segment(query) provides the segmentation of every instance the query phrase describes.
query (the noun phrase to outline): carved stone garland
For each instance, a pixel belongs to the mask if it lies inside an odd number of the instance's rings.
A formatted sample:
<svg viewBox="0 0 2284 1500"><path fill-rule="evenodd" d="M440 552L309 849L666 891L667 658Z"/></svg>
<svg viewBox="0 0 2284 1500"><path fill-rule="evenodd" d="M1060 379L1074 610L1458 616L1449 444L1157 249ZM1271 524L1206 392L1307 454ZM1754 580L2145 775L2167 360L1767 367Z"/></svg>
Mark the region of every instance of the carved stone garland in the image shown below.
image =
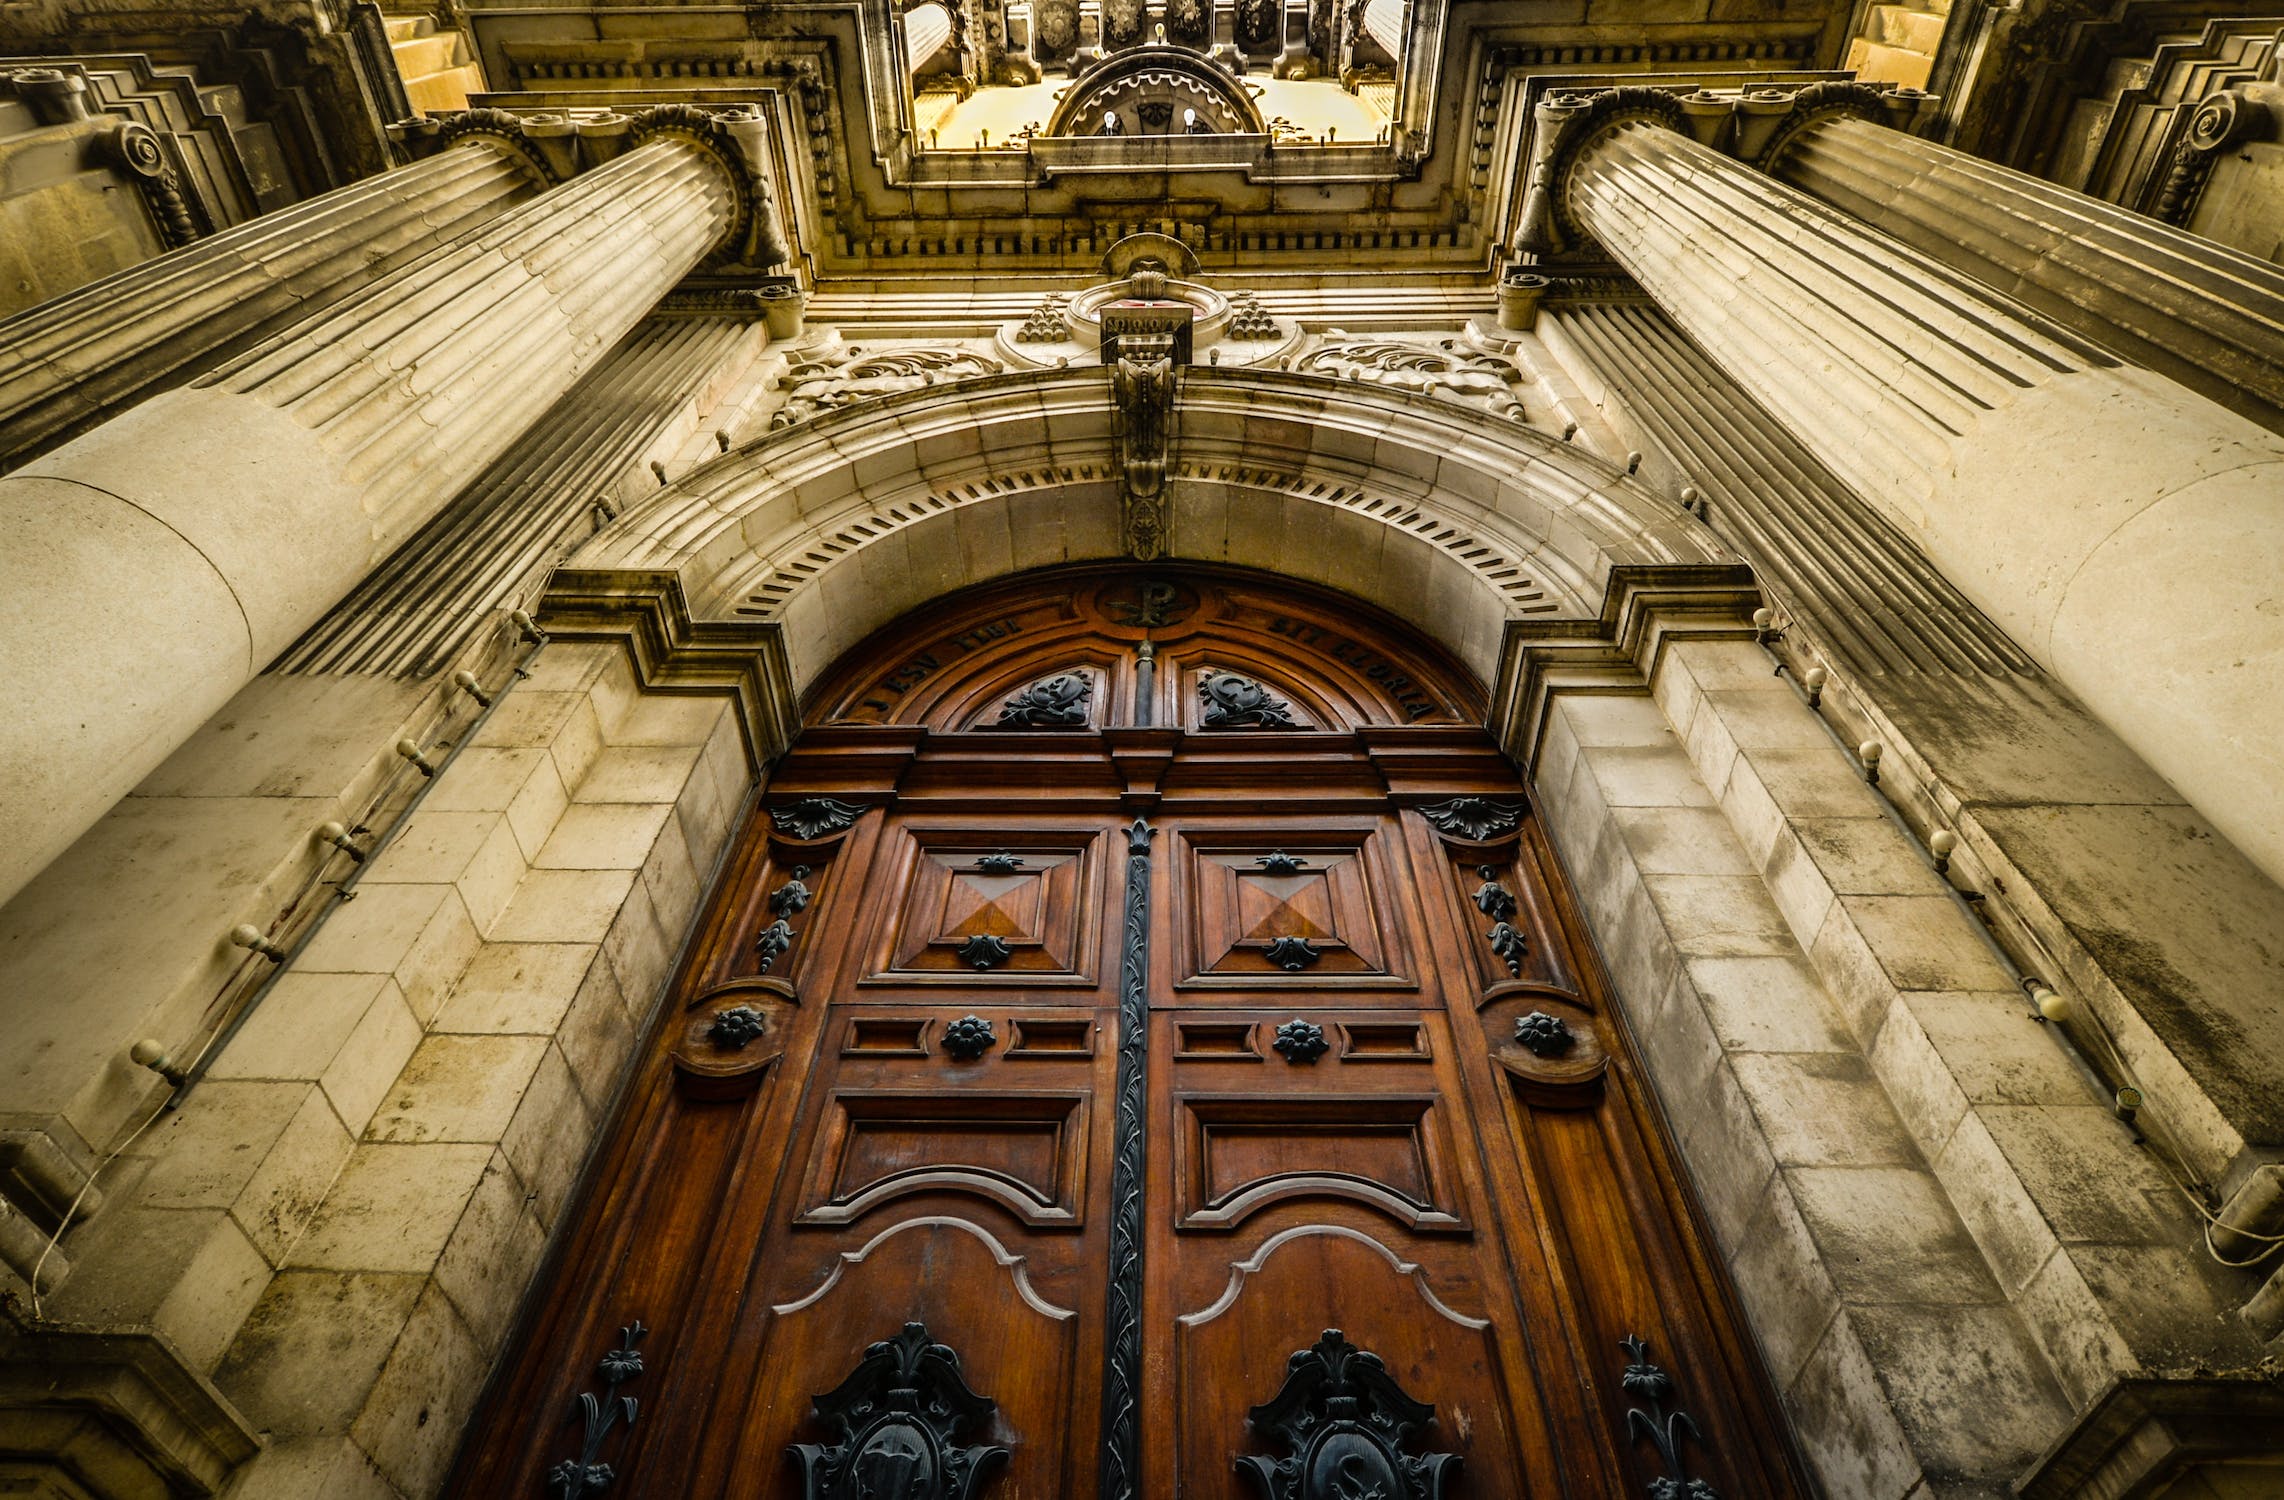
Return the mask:
<svg viewBox="0 0 2284 1500"><path fill-rule="evenodd" d="M785 402L771 418L772 431L788 428L831 412L940 383L1000 373L1005 366L994 356L955 347L919 346L892 348L865 354L861 345L833 349L789 367L775 383L787 392Z"/></svg>
<svg viewBox="0 0 2284 1500"><path fill-rule="evenodd" d="M1280 1444L1288 1451L1282 1460L1250 1455L1236 1459L1239 1472L1254 1483L1265 1500L1442 1500L1462 1461L1451 1453L1408 1454L1418 1431L1433 1421L1433 1408L1405 1394L1377 1356L1348 1342L1339 1330L1326 1330L1315 1345L1291 1355L1283 1386L1273 1399L1250 1410L1248 1424L1257 1437Z"/></svg>
<svg viewBox="0 0 2284 1500"><path fill-rule="evenodd" d="M956 1352L931 1338L924 1324L909 1322L897 1336L871 1345L852 1374L834 1391L812 1398L816 1418L840 1429L836 1444L792 1444L790 1451L801 1470L804 1500L972 1500L992 1473L1011 1455L1006 1446L962 1443L965 1433L988 1425L997 1403L968 1388Z"/></svg>

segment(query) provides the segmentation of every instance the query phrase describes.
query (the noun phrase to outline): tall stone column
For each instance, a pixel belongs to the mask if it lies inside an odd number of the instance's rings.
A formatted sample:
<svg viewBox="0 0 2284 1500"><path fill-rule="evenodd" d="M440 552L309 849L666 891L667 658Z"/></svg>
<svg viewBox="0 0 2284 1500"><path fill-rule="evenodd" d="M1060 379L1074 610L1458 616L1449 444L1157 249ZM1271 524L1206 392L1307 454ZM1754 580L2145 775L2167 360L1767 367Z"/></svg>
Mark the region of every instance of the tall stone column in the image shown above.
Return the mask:
<svg viewBox="0 0 2284 1500"><path fill-rule="evenodd" d="M1835 112L1814 116L1776 146L1765 165L1775 176L2150 369L2156 370L2271 429L2284 428L2284 269L2118 206L1853 115Z"/></svg>
<svg viewBox="0 0 2284 1500"><path fill-rule="evenodd" d="M0 322L0 469L23 460L97 424L164 386L181 382L321 311L543 190L548 182L536 159L495 135L467 134L437 155L236 226Z"/></svg>
<svg viewBox="0 0 2284 1500"><path fill-rule="evenodd" d="M123 796L391 549L496 458L709 252L750 233L756 215L735 155L676 118L651 139L457 240L195 383L151 398L0 481L0 624L14 665L0 688L0 900L11 894Z"/></svg>
<svg viewBox="0 0 2284 1500"><path fill-rule="evenodd" d="M2284 880L2284 439L2160 376L2122 364L1981 288L1919 251L1691 139L1680 103L1645 89L1607 93L1569 121L1548 166L1555 209L1565 228L1590 234L1724 367L1851 488L1878 507L1954 582L2271 875Z"/></svg>

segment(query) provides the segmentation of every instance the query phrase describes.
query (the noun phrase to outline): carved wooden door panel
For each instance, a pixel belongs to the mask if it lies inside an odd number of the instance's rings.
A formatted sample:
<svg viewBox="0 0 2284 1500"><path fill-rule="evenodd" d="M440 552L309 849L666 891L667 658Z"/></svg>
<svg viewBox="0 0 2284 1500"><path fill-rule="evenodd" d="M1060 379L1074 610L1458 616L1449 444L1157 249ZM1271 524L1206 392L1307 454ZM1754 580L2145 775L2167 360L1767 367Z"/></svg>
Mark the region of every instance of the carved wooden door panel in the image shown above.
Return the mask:
<svg viewBox="0 0 2284 1500"><path fill-rule="evenodd" d="M456 1493L1017 1500L1335 1500L1652 1495L1782 1496L1803 1492L1771 1398L1709 1261L1583 935L1515 777L1479 728L1479 693L1460 667L1355 603L1211 569L1146 575L1076 569L943 605L858 654L822 688L801 746L774 771L562 1246L462 1453Z"/></svg>

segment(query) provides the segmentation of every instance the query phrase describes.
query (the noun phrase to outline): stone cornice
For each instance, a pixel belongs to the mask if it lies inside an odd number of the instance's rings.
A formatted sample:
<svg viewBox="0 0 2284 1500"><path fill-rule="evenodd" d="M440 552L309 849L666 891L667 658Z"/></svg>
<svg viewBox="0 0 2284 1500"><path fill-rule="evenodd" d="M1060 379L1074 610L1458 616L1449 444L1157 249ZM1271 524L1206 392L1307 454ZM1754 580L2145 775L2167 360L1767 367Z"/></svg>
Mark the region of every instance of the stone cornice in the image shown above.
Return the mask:
<svg viewBox="0 0 2284 1500"><path fill-rule="evenodd" d="M789 747L800 728L800 707L785 656L782 628L774 622L712 621L693 619L679 574L664 570L565 568L555 573L542 600L540 622L550 634L560 639L618 641L626 646L644 691L729 693L735 696L749 762L757 771Z"/></svg>
<svg viewBox="0 0 2284 1500"><path fill-rule="evenodd" d="M1535 775L1549 710L1560 693L1637 694L1646 692L1666 643L1678 636L1715 639L1750 639L1754 632L1751 616L1763 599L1751 568L1739 562L1613 566L1599 617L1591 619L1518 619L1507 622L1486 725L1505 751L1524 771Z"/></svg>

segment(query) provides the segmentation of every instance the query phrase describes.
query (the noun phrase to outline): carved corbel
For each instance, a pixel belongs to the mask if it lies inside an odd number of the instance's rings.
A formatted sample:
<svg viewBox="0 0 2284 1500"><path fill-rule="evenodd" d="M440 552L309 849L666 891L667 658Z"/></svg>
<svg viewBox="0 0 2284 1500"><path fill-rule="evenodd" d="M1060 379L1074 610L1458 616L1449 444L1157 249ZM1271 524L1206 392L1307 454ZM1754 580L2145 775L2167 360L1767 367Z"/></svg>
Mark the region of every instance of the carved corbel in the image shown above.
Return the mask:
<svg viewBox="0 0 2284 1500"><path fill-rule="evenodd" d="M2254 84L2222 89L2206 96L2197 106L2173 151L2155 201L2150 210L2153 217L2177 227L2188 227L2217 162L2223 153L2245 141L2277 138L2280 116L2284 116L2284 88Z"/></svg>
<svg viewBox="0 0 2284 1500"><path fill-rule="evenodd" d="M1140 334L1121 337L1111 371L1114 412L1113 429L1122 480L1122 536L1127 553L1143 562L1158 559L1170 550L1170 504L1164 487L1171 450L1177 378L1172 334Z"/></svg>

